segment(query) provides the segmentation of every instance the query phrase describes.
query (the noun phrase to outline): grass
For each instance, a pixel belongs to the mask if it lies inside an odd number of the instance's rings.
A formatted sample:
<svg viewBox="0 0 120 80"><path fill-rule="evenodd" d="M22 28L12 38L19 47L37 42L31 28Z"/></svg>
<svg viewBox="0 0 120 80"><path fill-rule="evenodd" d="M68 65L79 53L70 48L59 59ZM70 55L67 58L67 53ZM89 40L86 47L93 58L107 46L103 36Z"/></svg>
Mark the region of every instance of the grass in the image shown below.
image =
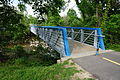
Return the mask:
<svg viewBox="0 0 120 80"><path fill-rule="evenodd" d="M15 46L9 54L10 55L5 55L8 56L8 57L9 58L4 61L0 61L0 80L71 80L71 79L73 80L72 77L75 73L82 72L82 70L77 71L76 67L71 67L75 65L74 63L70 63L69 60L64 61L64 63L56 64L56 60L60 57L54 57L56 58L49 56L51 55L42 55L48 52L48 50L41 47L36 48L37 50L33 52L33 51L28 52L24 50L21 46ZM85 78L84 80L95 80L93 79ZM55 54L55 56L59 56L57 55ZM53 52L51 53L56 53L54 52ZM76 80L81 80L79 79L78 79Z"/></svg>
<svg viewBox="0 0 120 80"><path fill-rule="evenodd" d="M63 62L65 63L50 65L52 66L31 66L27 67L29 66L19 65L5 65L0 67L0 80L69 80L70 78L70 76L74 75L76 73L80 71L77 71L75 67L71 67L65 68L64 67L65 64L66 66L67 62Z"/></svg>
<svg viewBox="0 0 120 80"><path fill-rule="evenodd" d="M85 78L87 79L82 79L85 80L96 80L91 78Z"/></svg>
<svg viewBox="0 0 120 80"><path fill-rule="evenodd" d="M107 49L111 49L117 51L119 51L120 53L120 44L107 44Z"/></svg>

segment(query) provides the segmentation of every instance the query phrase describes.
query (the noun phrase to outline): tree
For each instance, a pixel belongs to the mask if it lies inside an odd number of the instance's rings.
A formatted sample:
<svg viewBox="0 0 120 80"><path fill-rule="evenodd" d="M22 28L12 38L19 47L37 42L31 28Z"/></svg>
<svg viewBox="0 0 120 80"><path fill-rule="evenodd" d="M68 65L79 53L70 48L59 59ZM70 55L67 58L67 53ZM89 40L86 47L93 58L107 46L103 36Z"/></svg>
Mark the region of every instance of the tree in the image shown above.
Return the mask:
<svg viewBox="0 0 120 80"><path fill-rule="evenodd" d="M64 22L64 26L69 26L76 27L80 26L78 27L82 26L81 23L82 20L78 18L75 10L71 9L69 9L68 13L67 11L67 16L63 17Z"/></svg>
<svg viewBox="0 0 120 80"><path fill-rule="evenodd" d="M52 15L58 15L58 14L62 8L64 4L64 0L19 0L22 1L25 3L32 5L32 10L33 8L36 15L37 13L37 17L44 20L46 18L43 16L47 15L47 17L49 13L52 13Z"/></svg>
<svg viewBox="0 0 120 80"><path fill-rule="evenodd" d="M54 16L49 14L48 18L43 22L43 21L41 21L42 23L39 25L44 26L42 25L47 26L59 26L63 25L63 20L59 15L55 16L57 15Z"/></svg>
<svg viewBox="0 0 120 80"><path fill-rule="evenodd" d="M29 24L38 24L38 19L34 17L31 15L29 15L28 18Z"/></svg>
<svg viewBox="0 0 120 80"><path fill-rule="evenodd" d="M26 41L27 37L26 39L26 35L28 35L29 31L29 24L32 23L33 17L31 20L31 16L29 19L27 16L28 15L25 15L17 10L16 9L15 7L10 4L10 0L3 0L1 1L0 2L1 6L2 5L0 8L0 46L1 48L8 44L9 43L14 43L20 41L18 42ZM37 22L37 18L36 21L34 22Z"/></svg>
<svg viewBox="0 0 120 80"><path fill-rule="evenodd" d="M72 18L73 16L73 18L77 18L77 15L75 10L71 9L69 9L68 13L67 11L67 16L68 16Z"/></svg>
<svg viewBox="0 0 120 80"><path fill-rule="evenodd" d="M5 41L9 42L7 41L11 39L10 34L11 36L10 32L11 34L12 30L11 28L14 26L12 25L17 25L20 21L20 20L22 17L22 15L18 13L17 9L16 11L13 5L12 7L9 3L9 1L4 0L6 1L2 0L0 3L2 6L0 8L0 29L4 29L5 30L1 30L1 32L0 37L1 35L0 43L1 45L7 42L5 42Z"/></svg>
<svg viewBox="0 0 120 80"><path fill-rule="evenodd" d="M75 0L78 7L81 12L82 20L82 24L83 22L84 26L91 27L89 26L94 26L97 24L93 25L88 25L93 23L89 23L92 21L94 23L97 23L93 21L96 20L94 18L96 17L94 17L96 12L94 11L96 11L94 6L95 6L92 1L91 3L89 0L81 0L79 3L79 0Z"/></svg>
<svg viewBox="0 0 120 80"><path fill-rule="evenodd" d="M92 16L96 16L96 24L98 25L94 25L92 26L96 26L100 27L103 19L102 17L106 15L104 14L107 14L106 17L114 14L120 14L120 6L119 2L120 2L119 0L84 0L78 1L80 0L75 0L78 7L82 14L83 20L84 18L85 23L89 22L90 21L86 21L90 19L87 19L91 17L91 21L92 20Z"/></svg>
<svg viewBox="0 0 120 80"><path fill-rule="evenodd" d="M4 53L4 50L3 52L5 45L6 47L7 42L8 44L11 39L12 34L10 33L14 32L12 30L13 26L18 24L19 23L22 16L23 15L19 14L17 10L15 10L14 6L10 5L10 1L8 0L0 0L0 4L1 6L0 7L0 55L3 55L1 53Z"/></svg>
<svg viewBox="0 0 120 80"><path fill-rule="evenodd" d="M119 42L120 38L120 30L119 32L120 28L120 14L114 14L116 15L111 15L108 20L109 21L106 21L105 25L103 25L107 27L104 27L104 34L106 39L106 43L111 44L120 44L120 40Z"/></svg>
<svg viewBox="0 0 120 80"><path fill-rule="evenodd" d="M34 13L38 15L36 16L40 19L46 20L45 19L46 14L48 16L49 13L52 13L52 15L58 15L61 9L62 9L64 4L65 4L64 0L18 0L19 2L18 6L20 10L20 11L24 11L26 7L25 8L25 4L28 4L32 6L32 9L34 9ZM1 0L1 2L7 4L11 2L13 0Z"/></svg>

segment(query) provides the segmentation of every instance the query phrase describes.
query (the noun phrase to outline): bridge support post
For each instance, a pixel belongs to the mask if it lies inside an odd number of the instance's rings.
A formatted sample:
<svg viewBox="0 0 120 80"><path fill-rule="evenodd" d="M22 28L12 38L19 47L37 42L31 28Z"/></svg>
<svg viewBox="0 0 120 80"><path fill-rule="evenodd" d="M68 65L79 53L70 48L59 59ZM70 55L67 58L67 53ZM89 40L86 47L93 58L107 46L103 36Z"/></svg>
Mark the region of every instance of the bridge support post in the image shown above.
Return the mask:
<svg viewBox="0 0 120 80"><path fill-rule="evenodd" d="M71 54L70 55L70 50L69 45L67 32L66 28L61 29L63 30L63 34L64 46L65 51L66 55L66 56L70 56Z"/></svg>
<svg viewBox="0 0 120 80"><path fill-rule="evenodd" d="M99 35L98 38L99 48L102 48L100 49L105 50L104 41L103 40L101 28L98 28L97 33Z"/></svg>

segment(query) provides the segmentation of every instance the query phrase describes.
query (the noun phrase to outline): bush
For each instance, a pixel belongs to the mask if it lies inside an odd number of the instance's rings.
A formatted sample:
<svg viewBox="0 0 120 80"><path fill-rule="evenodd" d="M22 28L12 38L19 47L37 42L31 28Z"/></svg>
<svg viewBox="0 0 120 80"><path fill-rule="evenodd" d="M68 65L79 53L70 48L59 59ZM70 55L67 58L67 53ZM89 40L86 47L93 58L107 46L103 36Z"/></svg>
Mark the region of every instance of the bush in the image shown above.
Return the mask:
<svg viewBox="0 0 120 80"><path fill-rule="evenodd" d="M14 64L19 65L27 63L26 62L26 58L24 57L20 57L22 58L15 59L15 60Z"/></svg>
<svg viewBox="0 0 120 80"><path fill-rule="evenodd" d="M9 57L10 56L6 55L6 53L11 51L11 49L6 48L2 48L0 52L0 62L3 62L9 59Z"/></svg>
<svg viewBox="0 0 120 80"><path fill-rule="evenodd" d="M43 48L40 44L39 46L35 48L37 49L33 52L32 52L36 57L36 58L40 59L41 63L42 64L46 65L50 65L56 63L59 58L60 60L60 56L58 52L57 54L57 52L52 50L49 48Z"/></svg>
<svg viewBox="0 0 120 80"><path fill-rule="evenodd" d="M27 56L26 52L23 48L23 47L19 45L15 45L17 46L14 46L13 51L15 58L18 58Z"/></svg>
<svg viewBox="0 0 120 80"><path fill-rule="evenodd" d="M55 51L49 48L45 48L41 46L43 45L39 45L38 47L35 47L34 52L32 49L30 52L26 52L23 47L19 45L16 45L12 48L8 48L4 49L6 53L5 54L5 56L9 56L8 57L7 59L7 57L3 57L4 55L2 55L0 53L0 61L1 63L4 59L6 62L5 64L10 64L10 65L14 64L17 65L32 66L47 66L57 63L57 59L60 59L60 57L59 53L58 53Z"/></svg>

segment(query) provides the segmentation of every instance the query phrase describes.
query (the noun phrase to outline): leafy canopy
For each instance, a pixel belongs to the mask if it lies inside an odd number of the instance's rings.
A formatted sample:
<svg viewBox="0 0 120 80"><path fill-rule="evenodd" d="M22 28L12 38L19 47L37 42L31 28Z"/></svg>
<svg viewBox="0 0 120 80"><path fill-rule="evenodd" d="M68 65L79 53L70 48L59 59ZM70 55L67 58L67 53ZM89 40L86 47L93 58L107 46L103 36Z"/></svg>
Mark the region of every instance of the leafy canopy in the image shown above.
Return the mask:
<svg viewBox="0 0 120 80"><path fill-rule="evenodd" d="M33 8L36 15L37 13L37 17L43 19L45 19L45 15L49 16L47 15L50 13L52 13L52 15L58 15L58 14L62 8L64 4L64 0L19 0L22 1L25 3L32 5L32 10Z"/></svg>

